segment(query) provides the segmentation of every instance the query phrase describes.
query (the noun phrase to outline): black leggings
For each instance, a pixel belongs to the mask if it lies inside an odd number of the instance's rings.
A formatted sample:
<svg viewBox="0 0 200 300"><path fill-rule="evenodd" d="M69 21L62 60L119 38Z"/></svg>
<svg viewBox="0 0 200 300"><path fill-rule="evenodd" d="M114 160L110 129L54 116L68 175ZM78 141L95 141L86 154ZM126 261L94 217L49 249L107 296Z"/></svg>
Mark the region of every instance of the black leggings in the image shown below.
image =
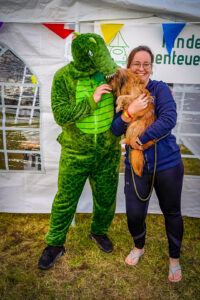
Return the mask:
<svg viewBox="0 0 200 300"><path fill-rule="evenodd" d="M184 171L183 163L182 162L177 165L166 170L156 172L154 186L156 194L158 198L160 207L165 219L165 224L169 247L169 254L171 258L179 258L183 234L183 222L181 214L181 195ZM149 201L144 202L137 197L133 184L131 170L126 169L125 174L125 186L126 208L128 227L131 234L134 240L135 246L141 250L145 244L146 226L145 220L147 213ZM144 198L149 194L152 180L152 174L146 173L142 177L134 176L139 195Z"/></svg>

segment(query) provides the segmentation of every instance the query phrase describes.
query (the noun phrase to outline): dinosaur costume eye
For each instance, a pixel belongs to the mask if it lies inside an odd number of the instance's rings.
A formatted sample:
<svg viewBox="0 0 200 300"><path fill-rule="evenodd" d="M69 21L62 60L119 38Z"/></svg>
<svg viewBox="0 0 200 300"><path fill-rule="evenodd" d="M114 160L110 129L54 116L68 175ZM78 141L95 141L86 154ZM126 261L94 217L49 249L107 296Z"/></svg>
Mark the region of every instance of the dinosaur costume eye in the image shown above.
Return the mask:
<svg viewBox="0 0 200 300"><path fill-rule="evenodd" d="M89 50L89 55L92 56L93 56L93 54L91 50Z"/></svg>

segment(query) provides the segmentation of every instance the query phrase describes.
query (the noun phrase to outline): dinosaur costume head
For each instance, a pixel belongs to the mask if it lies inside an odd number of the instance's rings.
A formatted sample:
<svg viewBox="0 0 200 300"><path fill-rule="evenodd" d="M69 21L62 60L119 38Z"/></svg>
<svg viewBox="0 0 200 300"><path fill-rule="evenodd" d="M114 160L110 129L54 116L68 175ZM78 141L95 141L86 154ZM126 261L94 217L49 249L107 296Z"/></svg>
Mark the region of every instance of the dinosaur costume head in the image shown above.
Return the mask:
<svg viewBox="0 0 200 300"><path fill-rule="evenodd" d="M112 77L116 72L119 67L117 65L112 58L106 46L105 42L101 36L96 34L90 33L82 34L74 33L78 36L72 40L72 54L74 61L74 65L77 70L85 72L92 71L94 73L99 71L107 78Z"/></svg>

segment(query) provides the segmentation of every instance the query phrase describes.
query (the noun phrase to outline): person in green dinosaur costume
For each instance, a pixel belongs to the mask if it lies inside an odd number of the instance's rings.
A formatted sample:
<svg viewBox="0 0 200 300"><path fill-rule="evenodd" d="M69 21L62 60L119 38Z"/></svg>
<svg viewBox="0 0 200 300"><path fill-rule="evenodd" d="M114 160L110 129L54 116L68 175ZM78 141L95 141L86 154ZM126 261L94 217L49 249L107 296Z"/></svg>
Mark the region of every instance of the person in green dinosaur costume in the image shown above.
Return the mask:
<svg viewBox="0 0 200 300"><path fill-rule="evenodd" d="M114 99L110 87L105 80L117 72L118 67L111 57L104 41L100 35L88 33L87 34L79 34L72 40L72 51L73 61L56 72L52 86L52 108L55 120L62 128L62 132L58 137L58 141L62 147L59 167L58 186L58 190L53 203L50 221L50 227L46 237L46 242L48 245L44 250L37 266L42 269L48 269L53 266L55 260L65 252L64 244L66 239L66 235L75 213L77 205L86 181L88 177L92 191L93 199L93 214L91 226L90 238L96 242L100 249L106 252L112 252L113 246L106 234L114 216L116 203L116 198L120 158L121 153L120 149L119 138L113 135L110 128L114 113Z"/></svg>

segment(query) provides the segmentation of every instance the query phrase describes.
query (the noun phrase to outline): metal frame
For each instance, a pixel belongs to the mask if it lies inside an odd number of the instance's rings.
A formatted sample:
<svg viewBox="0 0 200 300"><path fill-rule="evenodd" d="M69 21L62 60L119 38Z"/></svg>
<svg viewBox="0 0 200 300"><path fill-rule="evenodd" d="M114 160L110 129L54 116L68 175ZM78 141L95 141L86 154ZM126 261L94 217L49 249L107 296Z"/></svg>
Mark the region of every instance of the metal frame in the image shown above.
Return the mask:
<svg viewBox="0 0 200 300"><path fill-rule="evenodd" d="M3 140L3 149L0 149L0 153L4 153L5 165L5 170L1 170L1 172L7 172L18 171L16 172L24 171L31 172L34 170L9 170L8 157L8 153L21 153L25 155L27 154L34 155L40 155L41 167L37 172L42 172L44 171L42 155L41 146L40 142L40 150L36 151L30 150L7 150L6 131L37 131L41 134L41 110L40 105L36 106L36 101L38 89L40 88L40 84L37 78L37 84L29 83L25 83L26 76L32 76L27 73L27 68L34 74L30 68L25 64L24 72L23 75L23 79L21 83L0 82L1 90L1 97L2 103L0 106L0 110L2 110L2 126L0 126L0 130L2 130ZM19 119L19 114L20 108L27 109L31 110L29 120L28 122L31 126L34 112L36 109L40 111L40 128L33 128L28 126L26 127L12 126L10 127L6 126L6 108L16 108L16 114L14 124L17 124ZM5 105L5 86L13 86L20 87L20 93L18 103L17 105ZM21 104L23 93L25 87L34 87L35 89L33 97L32 106L22 106ZM3 47L0 52L0 56L8 50L10 51L24 63L25 63L16 53L5 44L1 43ZM40 103L40 94L39 96L39 105Z"/></svg>

